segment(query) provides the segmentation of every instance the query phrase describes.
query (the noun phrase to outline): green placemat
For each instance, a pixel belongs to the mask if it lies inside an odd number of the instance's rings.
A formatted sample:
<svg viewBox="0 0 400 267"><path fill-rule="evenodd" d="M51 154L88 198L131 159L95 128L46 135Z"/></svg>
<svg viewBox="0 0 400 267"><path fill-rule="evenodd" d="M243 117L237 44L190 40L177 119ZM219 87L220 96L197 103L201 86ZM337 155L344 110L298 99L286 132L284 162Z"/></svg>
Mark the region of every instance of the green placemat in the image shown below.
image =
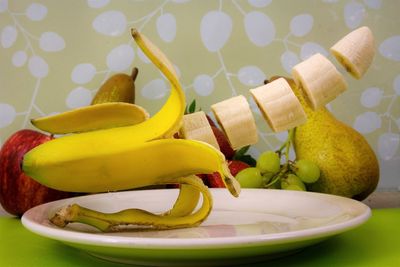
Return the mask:
<svg viewBox="0 0 400 267"><path fill-rule="evenodd" d="M331 238L314 246L305 249L298 253L279 259L245 266L253 267L270 266L305 266L309 267L318 266L363 266L396 267L400 266L400 209L382 209L373 211L372 217L364 224L358 228ZM59 242L36 235L25 229L18 218L0 217L0 267L6 267L27 266L31 267L70 266L123 266L125 265L108 262L98 259L78 250L65 245Z"/></svg>

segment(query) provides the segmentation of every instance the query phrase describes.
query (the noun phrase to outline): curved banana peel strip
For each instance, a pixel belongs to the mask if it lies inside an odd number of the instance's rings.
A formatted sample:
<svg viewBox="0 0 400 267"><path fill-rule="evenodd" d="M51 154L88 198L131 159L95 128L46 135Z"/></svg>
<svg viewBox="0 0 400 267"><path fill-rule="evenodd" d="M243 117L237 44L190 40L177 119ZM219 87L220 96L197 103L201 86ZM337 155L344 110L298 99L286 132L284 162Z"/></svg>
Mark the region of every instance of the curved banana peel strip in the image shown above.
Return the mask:
<svg viewBox="0 0 400 267"><path fill-rule="evenodd" d="M187 184L180 184L180 188L178 197L172 209L164 213L163 215L176 216L184 216L188 215L192 213L196 207L200 197L200 191L195 187L191 185Z"/></svg>
<svg viewBox="0 0 400 267"><path fill-rule="evenodd" d="M212 197L208 189L203 183L201 179L194 175L173 179L165 180L164 183L178 183L189 187L191 191L195 190L201 193L203 197L201 207L193 213L185 210L180 212L179 211L161 214L156 214L140 209L128 209L113 213L105 213L85 208L76 204L62 208L50 219L52 223L60 227L65 227L68 223L78 222L87 224L95 227L103 232L112 231L118 231L125 230L130 227L138 228L143 227L151 229L170 229L197 226L207 218L212 208Z"/></svg>
<svg viewBox="0 0 400 267"><path fill-rule="evenodd" d="M149 118L149 114L143 107L133 104L121 102L107 102L83 107L71 110L54 115L39 118L31 120L31 123L37 128L53 134L60 134L84 132L96 130L132 125L138 124L143 122Z"/></svg>

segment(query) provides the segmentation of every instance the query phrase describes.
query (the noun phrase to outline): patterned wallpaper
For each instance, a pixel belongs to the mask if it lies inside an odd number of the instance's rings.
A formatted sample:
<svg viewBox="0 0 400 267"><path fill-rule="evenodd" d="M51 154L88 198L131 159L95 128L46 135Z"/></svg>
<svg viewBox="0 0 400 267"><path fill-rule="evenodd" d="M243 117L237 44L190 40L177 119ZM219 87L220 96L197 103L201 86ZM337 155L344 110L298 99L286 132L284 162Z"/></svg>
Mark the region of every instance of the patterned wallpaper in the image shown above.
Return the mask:
<svg viewBox="0 0 400 267"><path fill-rule="evenodd" d="M345 76L350 88L327 106L336 117L358 130L366 137L378 156L381 164L381 181L379 187L383 189L400 189L400 156L399 141L400 117L399 99L400 93L400 1L391 0L218 0L77 0L68 1L0 0L0 145L14 132L22 128L32 128L29 122L31 118L59 112L87 105L101 84L114 73L121 72L129 73L134 65L140 69L136 85L136 103L145 107L153 115L168 97L169 86L166 80L141 52L130 37L130 28L137 27L164 51L175 65L189 101L193 99L208 113L212 104L240 93L247 97L252 107L258 126L260 141L250 151L255 157L263 150L276 148L286 137L286 132L274 134L261 116L248 91L262 84L263 80L273 75L290 75L291 67L317 52L327 56ZM329 53L329 47L350 31L364 25L369 26L375 35L377 53L372 66L362 80L354 80L341 68Z"/></svg>

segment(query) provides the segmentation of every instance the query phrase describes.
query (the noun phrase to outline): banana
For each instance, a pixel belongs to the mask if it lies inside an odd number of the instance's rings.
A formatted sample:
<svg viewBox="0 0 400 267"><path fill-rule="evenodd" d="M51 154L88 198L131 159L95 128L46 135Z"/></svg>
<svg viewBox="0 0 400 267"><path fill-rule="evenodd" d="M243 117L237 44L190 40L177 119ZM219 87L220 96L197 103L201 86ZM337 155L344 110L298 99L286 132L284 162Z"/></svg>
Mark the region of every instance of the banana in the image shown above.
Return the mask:
<svg viewBox="0 0 400 267"><path fill-rule="evenodd" d="M257 128L256 127L255 121L248 103L245 97L241 95L239 95L212 105L211 108L218 122L225 133L233 149L235 150L245 146L254 144L258 142Z"/></svg>
<svg viewBox="0 0 400 267"><path fill-rule="evenodd" d="M260 110L261 110L264 117L273 131L278 132L288 130L306 122L307 118L301 104L293 92L290 86L284 78L280 78L264 85L250 90L250 92Z"/></svg>
<svg viewBox="0 0 400 267"><path fill-rule="evenodd" d="M202 204L200 208L193 213L189 214L184 213L184 217L179 214L156 214L140 209L128 209L113 213L104 213L89 209L76 204L64 207L57 211L50 219L52 223L60 227L65 227L68 223L79 222L91 225L104 232L117 231L125 230L131 228L144 227L152 229L168 229L188 227L192 227L200 224L209 214L212 207L212 197L208 189L197 176L192 175L187 177L167 179L163 182L170 183L177 183L190 186L202 193Z"/></svg>
<svg viewBox="0 0 400 267"><path fill-rule="evenodd" d="M368 27L364 26L357 29L349 33L330 48L331 53L335 56L338 61L354 78L359 79L363 76L370 66L373 60L375 53L374 37L372 32Z"/></svg>
<svg viewBox="0 0 400 267"><path fill-rule="evenodd" d="M146 110L138 105L120 102L110 102L108 103L103 103L75 109L58 114L31 120L31 123L37 128L53 134L61 134L82 132L132 125L140 123L148 119L149 115Z"/></svg>
<svg viewBox="0 0 400 267"><path fill-rule="evenodd" d="M347 89L347 84L342 75L337 70L335 66L325 57L318 53L294 66L292 70L292 75L296 83L296 85L303 89L313 109L316 110L324 106L329 102L336 98L340 94Z"/></svg>
<svg viewBox="0 0 400 267"><path fill-rule="evenodd" d="M75 144L66 140L68 136L58 138L59 142L48 141L48 145L41 146L28 152L24 158L23 165L24 172L48 187L64 191L81 192L104 192L131 189L158 184L169 177L178 177L201 173L209 173L217 171L225 178L235 180L222 166L226 164L223 154L210 145L196 140L176 139L160 139L138 144L134 142L130 143L130 135L123 135L122 146L108 143L113 140L105 140L94 137L91 143L81 141L79 151ZM75 134L75 136L84 134Z"/></svg>
<svg viewBox="0 0 400 267"><path fill-rule="evenodd" d="M197 140L205 142L213 146L217 149L219 149L219 145L211 127L207 119L206 114L202 111L198 111L198 112L187 114L183 116L182 127L181 125L180 133L184 139L188 139Z"/></svg>
<svg viewBox="0 0 400 267"><path fill-rule="evenodd" d="M199 173L219 172L227 188L233 196L238 196L240 191L240 185L230 173L228 166L222 153L209 144L200 141L170 138L180 127L185 107L185 98L174 69L166 57L144 36L132 29L132 35L136 42L148 57L162 72L171 84L170 96L159 112L149 119L134 125L97 130L69 135L52 140L34 148L24 156L22 167L25 173L39 182L51 188L57 188L64 191L85 192L104 192L136 188L152 185L171 183L182 183L179 195L174 206L171 210L159 215L152 215L148 212L135 209L122 211L116 215L117 221L113 219L114 215L92 210L88 211L75 205L70 208L64 208L69 212L59 212L61 220L78 209L78 217L89 212L89 216L81 220L102 230L109 230L127 221L134 222L139 225L151 225L158 229L190 226L198 224L208 216L211 208L210 201L204 191L205 186L200 188L199 181L193 182L194 178L184 178ZM203 205L201 209L193 213L199 199L199 191L203 194ZM100 218L108 218L115 223L107 224ZM53 222L57 224L57 218Z"/></svg>

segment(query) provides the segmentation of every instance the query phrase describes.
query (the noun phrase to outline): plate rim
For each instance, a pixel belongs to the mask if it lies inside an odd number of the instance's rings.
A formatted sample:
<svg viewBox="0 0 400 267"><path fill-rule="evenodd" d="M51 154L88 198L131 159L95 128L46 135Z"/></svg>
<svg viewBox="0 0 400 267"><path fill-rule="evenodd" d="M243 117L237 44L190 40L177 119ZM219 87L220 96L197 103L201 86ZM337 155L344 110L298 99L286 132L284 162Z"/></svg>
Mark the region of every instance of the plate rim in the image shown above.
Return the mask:
<svg viewBox="0 0 400 267"><path fill-rule="evenodd" d="M129 248L134 249L194 249L206 249L261 246L269 245L284 244L293 241L302 241L322 238L326 238L351 230L364 223L371 217L371 209L365 204L356 200L340 196L314 192L292 191L289 194L305 194L319 198L323 198L335 200L339 200L354 204L364 209L363 213L346 221L324 226L278 233L230 237L181 238L173 238L174 242L171 242L171 238L154 237L114 236L110 232L105 235L101 233L89 233L50 227L35 221L30 217L37 210L47 208L48 212L53 207L62 203L76 199L96 197L101 197L109 193L103 193L99 194L74 197L50 202L32 208L23 214L21 221L25 228L34 233L44 237L66 243L86 245L101 247ZM134 192L143 192L150 193L156 190L160 190L164 191L177 189L150 189L146 190L115 192L110 194L130 194ZM241 189L245 191L271 191L282 192L282 194L288 194L286 190L262 189ZM215 188L210 188L210 192L217 192L225 189Z"/></svg>

